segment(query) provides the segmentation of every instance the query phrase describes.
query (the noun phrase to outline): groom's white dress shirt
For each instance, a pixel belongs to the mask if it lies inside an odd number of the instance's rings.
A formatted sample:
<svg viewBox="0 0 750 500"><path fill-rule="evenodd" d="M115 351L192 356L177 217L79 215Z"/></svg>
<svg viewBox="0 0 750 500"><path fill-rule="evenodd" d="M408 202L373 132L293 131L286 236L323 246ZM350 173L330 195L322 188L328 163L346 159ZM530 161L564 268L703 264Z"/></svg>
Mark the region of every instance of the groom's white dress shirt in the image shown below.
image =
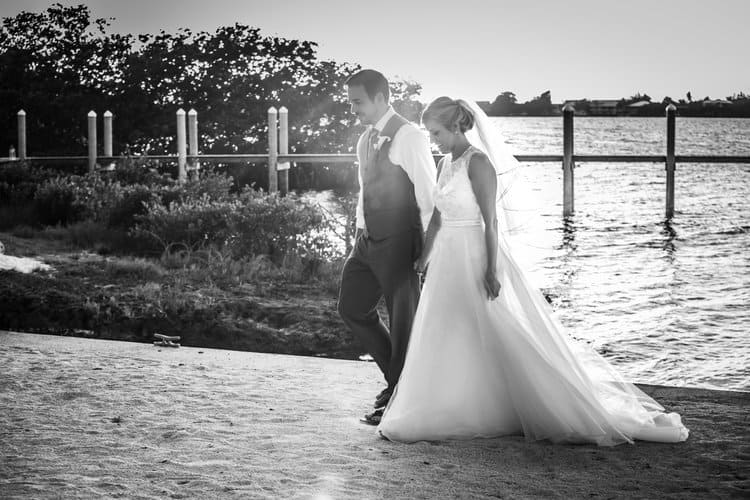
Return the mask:
<svg viewBox="0 0 750 500"><path fill-rule="evenodd" d="M436 181L436 169L427 138L422 131L411 122L402 126L394 136L389 153L389 160L403 169L414 186L414 192L419 209L422 223L422 230L426 231L434 209L434 202L433 198ZM363 230L366 226L364 216L363 199L363 185L362 170L360 166L359 173L359 182L360 190L356 213L356 227ZM360 137L356 150L361 152L362 142L366 141L373 127L380 132L395 112L390 106L383 116L374 126L369 127L367 132ZM359 158L360 165L363 159Z"/></svg>

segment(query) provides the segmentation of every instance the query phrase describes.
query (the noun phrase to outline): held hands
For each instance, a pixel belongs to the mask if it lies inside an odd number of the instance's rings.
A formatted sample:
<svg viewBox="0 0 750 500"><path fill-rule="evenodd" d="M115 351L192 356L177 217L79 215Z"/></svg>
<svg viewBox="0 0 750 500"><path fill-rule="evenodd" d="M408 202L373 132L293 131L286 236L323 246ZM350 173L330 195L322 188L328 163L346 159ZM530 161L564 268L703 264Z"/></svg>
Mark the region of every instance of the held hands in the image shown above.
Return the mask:
<svg viewBox="0 0 750 500"><path fill-rule="evenodd" d="M427 267L427 261L426 257L423 253L418 260L414 262L414 268L420 278L422 278L426 271Z"/></svg>
<svg viewBox="0 0 750 500"><path fill-rule="evenodd" d="M426 257L423 255L415 262L414 266L415 270L419 273L423 273L426 271L427 265L427 261Z"/></svg>
<svg viewBox="0 0 750 500"><path fill-rule="evenodd" d="M486 291L487 291L489 300L493 300L498 297L501 286L498 280L494 271L488 270L485 274L484 279L484 283Z"/></svg>

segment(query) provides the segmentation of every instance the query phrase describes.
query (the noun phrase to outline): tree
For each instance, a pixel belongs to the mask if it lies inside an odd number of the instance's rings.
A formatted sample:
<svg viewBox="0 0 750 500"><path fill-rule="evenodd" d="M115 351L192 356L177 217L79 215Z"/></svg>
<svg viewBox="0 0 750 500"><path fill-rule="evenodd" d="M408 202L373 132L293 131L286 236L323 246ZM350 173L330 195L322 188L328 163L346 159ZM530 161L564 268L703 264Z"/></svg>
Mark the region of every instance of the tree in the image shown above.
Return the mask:
<svg viewBox="0 0 750 500"><path fill-rule="evenodd" d="M552 115L554 111L551 100L551 92L548 90L538 96L527 102L521 105L525 114L536 116L545 116Z"/></svg>
<svg viewBox="0 0 750 500"><path fill-rule="evenodd" d="M505 91L498 95L490 107L489 116L506 116L512 114L515 108L517 101L516 96L513 92Z"/></svg>
<svg viewBox="0 0 750 500"><path fill-rule="evenodd" d="M358 133L345 96L343 81L360 67L356 64L319 60L315 43L261 35L259 28L238 24L218 28L213 34L182 29L174 33L143 34L136 37L106 33L110 23L102 18L91 22L87 6L65 7L58 4L39 14L25 12L4 20L0 34L0 101L3 105L4 150L15 138L15 113L22 107L29 113L29 154L83 154L87 112L94 109L99 114L108 109L114 113L114 153L128 151L161 154L175 152L175 110L193 108L198 111L201 153L265 153L268 108L284 106L289 110L289 144L291 152L341 153L353 151ZM418 83L394 79L392 93L395 107L414 119L421 111L421 105L415 98L422 89ZM314 170L335 183L341 181L341 175L315 164ZM260 170L243 180L265 183L266 175ZM304 171L296 170L297 180L305 180ZM352 185L355 178L348 174L347 181Z"/></svg>
<svg viewBox="0 0 750 500"><path fill-rule="evenodd" d="M12 18L3 18L0 30L0 101L3 107L2 131L6 139L0 146L6 151L15 134L15 117L18 110L23 109L27 112L28 148L29 155L48 154L80 153L85 144L86 113L93 109L102 109L117 85L121 70L131 51L131 39L130 35L106 34L107 20L97 19L92 26L89 20L88 8L82 5L70 7L55 4L42 13L23 12Z"/></svg>

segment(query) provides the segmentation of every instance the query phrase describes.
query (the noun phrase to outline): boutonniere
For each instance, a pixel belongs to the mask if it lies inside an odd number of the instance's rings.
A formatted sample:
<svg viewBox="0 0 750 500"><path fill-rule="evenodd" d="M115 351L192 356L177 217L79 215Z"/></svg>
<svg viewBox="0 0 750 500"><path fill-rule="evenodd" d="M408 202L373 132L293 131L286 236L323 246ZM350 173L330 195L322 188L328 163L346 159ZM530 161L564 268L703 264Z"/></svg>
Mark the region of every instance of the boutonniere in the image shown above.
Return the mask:
<svg viewBox="0 0 750 500"><path fill-rule="evenodd" d="M388 141L390 141L390 137L386 136L378 136L377 138L377 142L374 147L377 152L381 149L382 145Z"/></svg>

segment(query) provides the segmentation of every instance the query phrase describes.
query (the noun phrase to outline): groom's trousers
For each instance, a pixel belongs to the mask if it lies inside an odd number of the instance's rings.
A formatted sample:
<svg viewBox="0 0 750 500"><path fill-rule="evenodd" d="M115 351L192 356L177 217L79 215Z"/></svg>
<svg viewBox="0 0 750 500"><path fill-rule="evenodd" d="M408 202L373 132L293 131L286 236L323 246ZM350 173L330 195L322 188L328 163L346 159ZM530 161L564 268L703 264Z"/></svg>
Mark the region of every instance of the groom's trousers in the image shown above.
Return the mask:
<svg viewBox="0 0 750 500"><path fill-rule="evenodd" d="M419 296L419 281L413 266L421 251L422 237L420 229L414 229L376 241L361 234L344 266L339 297L338 310L343 320L372 356L384 375L389 387L394 389L402 370ZM384 325L377 312L377 305L381 297L385 298L390 321L390 332Z"/></svg>

